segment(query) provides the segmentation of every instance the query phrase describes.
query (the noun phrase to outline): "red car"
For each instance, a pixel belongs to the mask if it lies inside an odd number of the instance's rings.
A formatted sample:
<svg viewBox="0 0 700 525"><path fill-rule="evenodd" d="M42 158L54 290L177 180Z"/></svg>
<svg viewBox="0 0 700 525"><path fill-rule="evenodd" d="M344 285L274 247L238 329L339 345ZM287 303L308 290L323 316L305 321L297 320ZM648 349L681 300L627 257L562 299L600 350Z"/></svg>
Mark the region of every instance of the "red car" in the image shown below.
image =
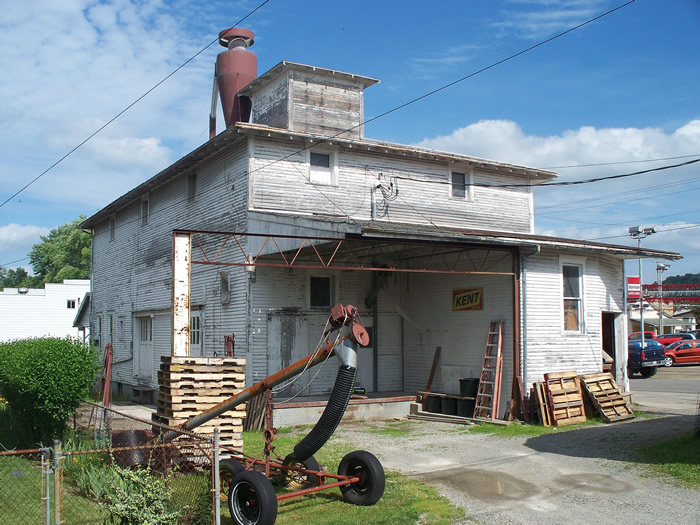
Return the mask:
<svg viewBox="0 0 700 525"><path fill-rule="evenodd" d="M668 367L676 363L700 363L700 341L696 340L682 340L671 344L666 347L664 365Z"/></svg>

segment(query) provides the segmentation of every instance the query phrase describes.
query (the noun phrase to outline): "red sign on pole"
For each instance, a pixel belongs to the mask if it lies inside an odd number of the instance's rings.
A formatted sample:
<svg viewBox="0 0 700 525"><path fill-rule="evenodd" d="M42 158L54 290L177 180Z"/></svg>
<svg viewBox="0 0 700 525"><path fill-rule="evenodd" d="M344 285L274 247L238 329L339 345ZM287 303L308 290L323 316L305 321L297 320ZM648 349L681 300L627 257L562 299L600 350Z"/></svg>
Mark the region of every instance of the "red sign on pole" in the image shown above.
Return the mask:
<svg viewBox="0 0 700 525"><path fill-rule="evenodd" d="M640 277L627 277L627 293L628 301L638 301L641 297L641 292Z"/></svg>

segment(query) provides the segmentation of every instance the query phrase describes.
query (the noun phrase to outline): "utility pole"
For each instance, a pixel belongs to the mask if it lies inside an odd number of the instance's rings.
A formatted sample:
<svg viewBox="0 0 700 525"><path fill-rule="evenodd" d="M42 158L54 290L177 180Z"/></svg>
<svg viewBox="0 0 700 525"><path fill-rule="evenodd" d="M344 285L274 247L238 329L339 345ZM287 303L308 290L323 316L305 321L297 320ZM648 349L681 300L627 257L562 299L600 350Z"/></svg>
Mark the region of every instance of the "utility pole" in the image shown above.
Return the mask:
<svg viewBox="0 0 700 525"><path fill-rule="evenodd" d="M642 272L641 253L638 253L639 256L638 261L638 269L640 284L640 323L641 345L642 351L645 347L644 309ZM638 252L641 252L641 239L656 233L656 229L652 227L634 226L629 228L629 233L633 238L637 240L638 246Z"/></svg>
<svg viewBox="0 0 700 525"><path fill-rule="evenodd" d="M656 271L657 269L657 282L659 285L659 298L660 302L659 319L659 334L664 334L663 325L664 305L663 294L662 273L669 269L670 265L657 262Z"/></svg>

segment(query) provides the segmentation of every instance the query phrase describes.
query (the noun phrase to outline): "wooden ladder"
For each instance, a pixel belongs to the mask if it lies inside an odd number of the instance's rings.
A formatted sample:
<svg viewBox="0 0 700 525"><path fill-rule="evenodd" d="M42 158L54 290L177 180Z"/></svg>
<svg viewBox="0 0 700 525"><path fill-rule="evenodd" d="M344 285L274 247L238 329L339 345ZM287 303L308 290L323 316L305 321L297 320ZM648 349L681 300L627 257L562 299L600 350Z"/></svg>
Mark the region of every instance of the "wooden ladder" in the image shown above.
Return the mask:
<svg viewBox="0 0 700 525"><path fill-rule="evenodd" d="M498 417L500 405L502 353L504 321L491 321L489 329L482 370L479 383L475 405L474 419L493 421Z"/></svg>

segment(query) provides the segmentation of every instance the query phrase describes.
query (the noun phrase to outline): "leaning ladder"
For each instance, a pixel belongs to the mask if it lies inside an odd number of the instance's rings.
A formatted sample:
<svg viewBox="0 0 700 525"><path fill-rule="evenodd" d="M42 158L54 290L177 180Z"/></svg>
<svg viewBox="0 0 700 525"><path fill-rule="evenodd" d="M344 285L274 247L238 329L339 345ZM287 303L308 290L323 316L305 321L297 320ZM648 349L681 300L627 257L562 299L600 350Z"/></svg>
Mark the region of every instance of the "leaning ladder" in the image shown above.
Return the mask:
<svg viewBox="0 0 700 525"><path fill-rule="evenodd" d="M482 370L476 398L474 417L476 419L493 421L498 417L500 405L502 352L504 321L494 321L490 323Z"/></svg>

